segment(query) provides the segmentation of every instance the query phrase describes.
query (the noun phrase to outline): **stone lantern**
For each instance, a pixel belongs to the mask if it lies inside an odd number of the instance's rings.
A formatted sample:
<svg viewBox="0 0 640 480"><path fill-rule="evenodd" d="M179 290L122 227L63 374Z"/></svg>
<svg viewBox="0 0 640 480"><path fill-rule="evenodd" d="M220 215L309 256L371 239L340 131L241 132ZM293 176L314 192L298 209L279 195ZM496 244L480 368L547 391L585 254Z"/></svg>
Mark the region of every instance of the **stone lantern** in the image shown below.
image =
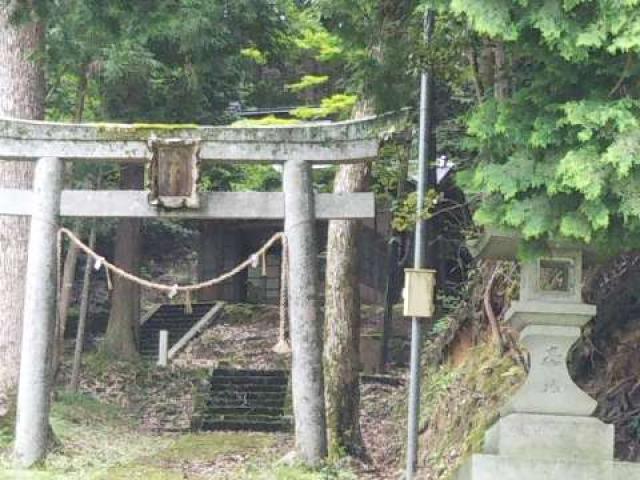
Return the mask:
<svg viewBox="0 0 640 480"><path fill-rule="evenodd" d="M520 299L513 302L506 316L507 320L520 336L520 340L530 353L530 372L524 384L503 409L499 421L486 433L483 453L473 455L457 474L457 480L616 480L640 478L640 465L613 461L614 447L614 427L592 417L597 403L576 385L570 377L566 362L569 350L580 336L582 327L596 314L596 306L583 303L581 296L583 260L583 252L580 248L563 245L552 247L545 256L521 264ZM518 241L515 237L494 233L483 239L477 254L484 258L515 260Z"/></svg>

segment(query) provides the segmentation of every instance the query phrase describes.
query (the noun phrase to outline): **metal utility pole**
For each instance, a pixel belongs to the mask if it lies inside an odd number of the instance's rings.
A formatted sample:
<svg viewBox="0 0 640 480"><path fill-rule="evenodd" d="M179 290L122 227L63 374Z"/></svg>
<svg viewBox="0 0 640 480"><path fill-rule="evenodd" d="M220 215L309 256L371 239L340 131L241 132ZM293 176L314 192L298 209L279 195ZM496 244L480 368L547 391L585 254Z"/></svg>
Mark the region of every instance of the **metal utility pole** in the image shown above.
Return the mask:
<svg viewBox="0 0 640 480"><path fill-rule="evenodd" d="M417 197L417 221L415 235L414 269L426 268L426 247L426 222L420 219L424 207L426 192L428 185L428 157L432 149L431 145L433 125L433 80L428 67L421 73L419 150L418 156L419 170ZM418 317L412 317L412 324L410 367L410 384L408 418L408 435L405 480L413 480L417 467L417 454L420 407L420 363L422 340L422 319ZM430 42L432 36L435 17L433 10L429 9L425 11L424 22L424 39L426 43Z"/></svg>

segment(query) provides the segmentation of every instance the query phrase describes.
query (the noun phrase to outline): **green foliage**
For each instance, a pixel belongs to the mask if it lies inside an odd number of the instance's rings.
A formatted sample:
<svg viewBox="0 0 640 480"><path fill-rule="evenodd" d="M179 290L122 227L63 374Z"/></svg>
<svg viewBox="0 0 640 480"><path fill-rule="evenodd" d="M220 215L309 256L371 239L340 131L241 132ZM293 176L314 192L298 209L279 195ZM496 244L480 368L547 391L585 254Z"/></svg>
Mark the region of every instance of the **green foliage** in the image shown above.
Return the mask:
<svg viewBox="0 0 640 480"><path fill-rule="evenodd" d="M292 44L291 29L297 9L290 0L278 0L271 2L208 0L191 0L147 2L73 0L64 2L52 2L56 7L49 10L47 48L49 77L53 80L50 90L49 113L53 118L68 119L74 116L82 86L82 79L87 79L87 117L137 121L220 123L228 121L226 110L230 101L250 99L255 92L277 94L268 83L260 80L260 71L255 67L266 67L267 63L280 61Z"/></svg>
<svg viewBox="0 0 640 480"><path fill-rule="evenodd" d="M244 57L253 60L256 64L261 65L266 65L267 61L265 54L256 48L252 47L248 47L240 50L240 54Z"/></svg>
<svg viewBox="0 0 640 480"><path fill-rule="evenodd" d="M13 441L13 425L12 425L4 419L0 424L0 452L5 449L9 447Z"/></svg>
<svg viewBox="0 0 640 480"><path fill-rule="evenodd" d="M300 121L296 119L286 118L282 118L276 117L272 115L267 116L262 118L256 119L245 119L234 122L232 126L237 127L266 126L289 125L294 125L300 123Z"/></svg>
<svg viewBox="0 0 640 480"><path fill-rule="evenodd" d="M299 37L294 41L300 49L312 51L316 60L320 62L329 62L338 60L342 57L344 49L340 40L337 36L331 34L314 21L312 20L307 28L303 29ZM306 17L310 20L314 17Z"/></svg>
<svg viewBox="0 0 640 480"><path fill-rule="evenodd" d="M357 101L357 96L349 94L335 94L327 98L323 98L319 107L300 107L295 109L292 113L293 116L305 120L333 117L334 118L345 118L349 117Z"/></svg>
<svg viewBox="0 0 640 480"><path fill-rule="evenodd" d="M421 220L428 220L433 214L433 210L437 202L438 196L438 192L432 189L427 192L424 203L419 216L417 209L418 204L416 192L412 192L402 201L397 204L393 210L393 215L392 225L394 229L399 232L409 231L414 229L417 222Z"/></svg>
<svg viewBox="0 0 640 480"><path fill-rule="evenodd" d="M467 22L476 34L506 41L505 47L512 64L509 77L513 94L505 100L487 98L473 109L466 119L468 138L466 148L473 160L467 163L468 171L459 176L460 184L469 194L480 194L483 199L475 213L475 221L481 225L517 229L530 243L562 238L591 244L605 252L638 246L640 224L638 191L634 180L640 170L640 70L635 59L640 52L637 32L639 15L638 2L547 2L543 6L522 2L453 0L439 3L439 8Z"/></svg>
<svg viewBox="0 0 640 480"><path fill-rule="evenodd" d="M281 187L281 175L272 165L251 165L235 166L223 164L225 165L209 165L202 169L200 180L200 189L203 191L278 191Z"/></svg>
<svg viewBox="0 0 640 480"><path fill-rule="evenodd" d="M322 85L328 82L330 76L324 75L304 75L301 80L295 83L287 85L287 88L296 93Z"/></svg>

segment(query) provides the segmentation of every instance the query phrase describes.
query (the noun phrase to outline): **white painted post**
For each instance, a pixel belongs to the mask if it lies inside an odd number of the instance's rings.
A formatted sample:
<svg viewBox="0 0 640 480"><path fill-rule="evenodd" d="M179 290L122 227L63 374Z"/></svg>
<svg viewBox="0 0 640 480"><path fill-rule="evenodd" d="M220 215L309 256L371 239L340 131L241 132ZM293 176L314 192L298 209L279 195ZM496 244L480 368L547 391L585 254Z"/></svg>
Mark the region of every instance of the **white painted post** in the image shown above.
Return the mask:
<svg viewBox="0 0 640 480"><path fill-rule="evenodd" d="M169 332L166 330L161 330L159 333L159 349L157 365L161 367L166 367L168 364L168 354Z"/></svg>
<svg viewBox="0 0 640 480"><path fill-rule="evenodd" d="M284 164L283 185L285 205L285 233L287 237L289 257L289 306L290 334L292 346L292 392L295 423L296 450L300 460L310 465L318 465L327 455L326 427L324 393L324 381L322 365L322 323L318 306L318 277L317 246L315 232L314 199L312 184L311 167L307 162L300 160L289 160Z"/></svg>
<svg viewBox="0 0 640 480"><path fill-rule="evenodd" d="M55 158L47 157L39 160L35 170L33 190L34 200L28 248L28 259L23 316L23 327L14 456L17 466L28 468L44 458L48 443L51 378L50 368L56 312L57 235L62 184L62 160Z"/></svg>

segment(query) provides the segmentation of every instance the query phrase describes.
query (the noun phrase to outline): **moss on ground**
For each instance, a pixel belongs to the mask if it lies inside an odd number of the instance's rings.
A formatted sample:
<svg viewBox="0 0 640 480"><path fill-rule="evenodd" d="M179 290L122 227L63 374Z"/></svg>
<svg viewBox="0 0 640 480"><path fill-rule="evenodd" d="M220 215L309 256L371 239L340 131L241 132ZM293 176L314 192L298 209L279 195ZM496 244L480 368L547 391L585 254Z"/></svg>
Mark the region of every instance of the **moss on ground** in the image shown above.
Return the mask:
<svg viewBox="0 0 640 480"><path fill-rule="evenodd" d="M235 304L229 304L225 305L224 314L226 319L231 323L248 323L256 316L267 313L274 309L274 307L257 304L245 304L237 303Z"/></svg>
<svg viewBox="0 0 640 480"><path fill-rule="evenodd" d="M13 440L13 426L9 424L9 421L3 419L0 423L0 454L5 450L9 448Z"/></svg>
<svg viewBox="0 0 640 480"><path fill-rule="evenodd" d="M100 423L114 427L119 426L121 427L130 426L133 419L126 415L122 408L115 405L102 402L86 394L79 393L59 392L56 400L52 406L52 416L53 422L58 423L61 428L67 423L88 425Z"/></svg>
<svg viewBox="0 0 640 480"><path fill-rule="evenodd" d="M182 471L176 470L169 470L160 467L145 465L125 465L127 466L114 467L90 477L91 480L183 480L185 477ZM191 476L187 478L195 480L201 477Z"/></svg>
<svg viewBox="0 0 640 480"><path fill-rule="evenodd" d="M273 435L258 433L213 432L213 433L190 434L179 437L172 445L158 454L156 460L169 463L180 462L206 463L210 462L220 455L233 454L255 453L273 447L277 438Z"/></svg>
<svg viewBox="0 0 640 480"><path fill-rule="evenodd" d="M358 478L352 473L348 467L334 466L327 466L316 469L312 469L302 466L290 465L276 465L261 467L249 466L243 474L242 478L246 480L355 480Z"/></svg>
<svg viewBox="0 0 640 480"><path fill-rule="evenodd" d="M128 480L132 479L157 480L178 480L189 478L193 480L249 478L242 472L247 462L262 466L255 471L269 471L270 465L283 454L282 447L287 444L286 437L263 433L241 432L235 433L225 432L175 434L158 435L138 430L139 421L127 410L116 405L104 402L85 394L72 394L64 392L58 394L52 407L51 418L52 427L60 443L39 469L25 472L13 471L7 454L0 459L0 480ZM340 479L344 477L289 476L287 469L280 477L279 470L273 470L274 474L269 479L307 478Z"/></svg>

